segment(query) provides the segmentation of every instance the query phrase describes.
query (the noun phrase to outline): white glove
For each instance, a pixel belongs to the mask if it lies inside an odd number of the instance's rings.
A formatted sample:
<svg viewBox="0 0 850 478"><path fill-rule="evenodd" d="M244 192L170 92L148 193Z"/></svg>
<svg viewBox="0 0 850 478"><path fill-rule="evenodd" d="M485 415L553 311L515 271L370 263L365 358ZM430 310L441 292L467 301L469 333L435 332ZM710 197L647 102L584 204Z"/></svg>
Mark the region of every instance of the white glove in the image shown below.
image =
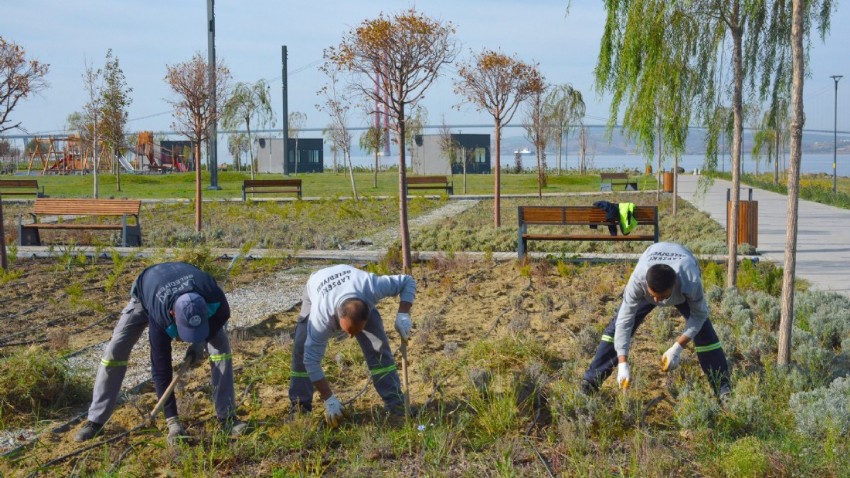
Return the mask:
<svg viewBox="0 0 850 478"><path fill-rule="evenodd" d="M618 384L621 389L628 389L631 381L630 368L628 362L623 362L618 364L618 369L617 380Z"/></svg>
<svg viewBox="0 0 850 478"><path fill-rule="evenodd" d="M342 404L335 395L333 395L326 400L325 401L325 419L327 424L332 428L337 428L344 417L344 410Z"/></svg>
<svg viewBox="0 0 850 478"><path fill-rule="evenodd" d="M395 323L395 327L402 339L408 339L410 335L412 327L412 321L409 313L398 312Z"/></svg>
<svg viewBox="0 0 850 478"><path fill-rule="evenodd" d="M187 440L189 437L185 429L182 425L178 417L171 417L166 420L168 433L167 434L167 443L172 446L176 445Z"/></svg>
<svg viewBox="0 0 850 478"><path fill-rule="evenodd" d="M675 369L679 366L680 362L680 356L683 348L678 342L674 342L673 346L668 349L662 356L662 371L666 372L671 371Z"/></svg>

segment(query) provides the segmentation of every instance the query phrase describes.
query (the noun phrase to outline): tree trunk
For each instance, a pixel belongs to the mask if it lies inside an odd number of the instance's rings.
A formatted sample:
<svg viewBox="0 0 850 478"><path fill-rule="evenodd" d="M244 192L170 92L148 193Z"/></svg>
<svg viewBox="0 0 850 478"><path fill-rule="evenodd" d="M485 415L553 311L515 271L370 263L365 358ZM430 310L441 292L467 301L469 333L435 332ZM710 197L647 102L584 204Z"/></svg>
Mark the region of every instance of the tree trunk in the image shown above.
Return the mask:
<svg viewBox="0 0 850 478"><path fill-rule="evenodd" d="M778 185L779 173L780 147L780 127L778 119L778 112L777 117L775 132L774 163L774 185Z"/></svg>
<svg viewBox="0 0 850 478"><path fill-rule="evenodd" d="M406 188L406 166L405 149L403 143L405 136L405 128L404 105L402 105L398 123L400 143L399 152L399 203L400 225L401 245L402 249L403 273L408 274L411 272L411 260L410 241L408 225Z"/></svg>
<svg viewBox="0 0 850 478"><path fill-rule="evenodd" d="M378 189L378 180L379 160L378 149L376 148L374 152L375 165L374 172L374 188Z"/></svg>
<svg viewBox="0 0 850 478"><path fill-rule="evenodd" d="M500 225L500 153L501 131L501 121L497 117L495 121L494 138L495 136L495 163L494 186L494 227L499 229Z"/></svg>
<svg viewBox="0 0 850 478"><path fill-rule="evenodd" d="M359 199L355 181L353 170L353 166L350 153L351 150L343 149L344 158L347 158L347 162L350 178L354 200L359 202Z"/></svg>
<svg viewBox="0 0 850 478"><path fill-rule="evenodd" d="M564 158L564 169L567 170L568 168L568 149L569 135L569 131L568 129L564 135L564 144L563 148Z"/></svg>
<svg viewBox="0 0 850 478"><path fill-rule="evenodd" d="M117 191L121 192L121 166L118 162L119 153L119 149L116 147L114 151L116 177Z"/></svg>
<svg viewBox="0 0 850 478"><path fill-rule="evenodd" d="M730 28L733 41L733 60L734 80L732 108L733 114L732 169L731 207L729 212L727 242L728 252L726 288L735 288L737 275L737 244L740 190L740 174L743 126L743 105L742 94L743 86L742 57L742 40L743 32L740 26L736 25ZM738 3L734 3L732 15L736 22L740 19Z"/></svg>
<svg viewBox="0 0 850 478"><path fill-rule="evenodd" d="M251 179L254 180L255 166L255 159L253 153L253 145L251 136L250 123L249 119L246 117L246 125L248 146L249 158L251 165ZM271 148L271 138L269 138L269 145ZM286 141L286 139L283 140Z"/></svg>
<svg viewBox="0 0 850 478"><path fill-rule="evenodd" d="M537 172L538 194L538 198L542 200L542 196L543 174L541 160L541 153L539 148L535 147L536 151L537 167Z"/></svg>
<svg viewBox="0 0 850 478"><path fill-rule="evenodd" d="M673 175L673 194L672 213L674 216L677 215L678 198L678 173L679 155L677 152L674 156Z"/></svg>
<svg viewBox="0 0 850 478"><path fill-rule="evenodd" d="M196 171L195 198L196 203L195 214L195 232L201 232L202 228L202 179L201 170L200 141L196 141L194 146L195 148L195 167Z"/></svg>
<svg viewBox="0 0 850 478"><path fill-rule="evenodd" d="M804 81L803 19L803 0L792 0L792 26L791 39L792 61L792 106L791 139L791 157L787 189L788 206L786 216L786 239L784 263L777 363L781 365L790 364L792 342L791 338L794 315L794 290L797 246L799 187L801 157L802 135L805 120L803 99Z"/></svg>
<svg viewBox="0 0 850 478"><path fill-rule="evenodd" d="M299 146L299 140L296 136L294 158L294 171L293 176L297 176L298 172L299 154L300 153Z"/></svg>
<svg viewBox="0 0 850 478"><path fill-rule="evenodd" d="M661 117L658 115L657 124L657 174L658 178L656 190L656 201L659 202L661 197L662 184L663 178L663 171L661 167L662 163L661 124Z"/></svg>
<svg viewBox="0 0 850 478"><path fill-rule="evenodd" d="M3 209L2 196L0 193L0 266L4 271L8 271L8 264L6 251L5 236L5 228L3 214Z"/></svg>
<svg viewBox="0 0 850 478"><path fill-rule="evenodd" d="M96 199L99 197L98 170L97 137L97 120L95 115L94 126L93 144L92 142L93 150L93 198Z"/></svg>
<svg viewBox="0 0 850 478"><path fill-rule="evenodd" d="M557 163L557 173L559 177L562 174L561 163L562 152L563 140L563 130L561 129L558 134L558 141L557 152L558 156Z"/></svg>
<svg viewBox="0 0 850 478"><path fill-rule="evenodd" d="M465 150L465 145L462 148L462 155L461 159L462 163L463 179L463 193L467 195L467 158Z"/></svg>

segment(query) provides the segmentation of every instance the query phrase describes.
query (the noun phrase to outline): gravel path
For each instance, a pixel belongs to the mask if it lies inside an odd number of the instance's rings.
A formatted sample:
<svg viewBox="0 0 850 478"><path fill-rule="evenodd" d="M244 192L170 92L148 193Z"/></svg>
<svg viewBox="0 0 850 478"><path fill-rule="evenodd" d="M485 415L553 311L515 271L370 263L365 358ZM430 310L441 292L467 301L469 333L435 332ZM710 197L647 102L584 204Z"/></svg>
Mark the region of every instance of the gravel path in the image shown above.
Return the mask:
<svg viewBox="0 0 850 478"><path fill-rule="evenodd" d="M465 199L463 200L451 200L444 206L409 221L409 226L411 234L421 228L438 222L444 219L456 216L478 204L479 200L475 199ZM385 249L399 238L399 227L395 225L384 230L367 239L366 238L353 242L350 249L374 250L381 249Z"/></svg>

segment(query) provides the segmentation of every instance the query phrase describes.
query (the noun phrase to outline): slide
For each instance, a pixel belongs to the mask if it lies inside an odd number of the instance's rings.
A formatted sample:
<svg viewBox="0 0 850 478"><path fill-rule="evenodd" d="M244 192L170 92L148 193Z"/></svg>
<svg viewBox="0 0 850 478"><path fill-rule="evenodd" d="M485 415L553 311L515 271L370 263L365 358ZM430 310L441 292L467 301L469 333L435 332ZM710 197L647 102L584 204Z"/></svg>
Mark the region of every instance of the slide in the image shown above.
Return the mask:
<svg viewBox="0 0 850 478"><path fill-rule="evenodd" d="M131 173L135 173L136 171L133 167L130 161L128 161L125 157L121 156L118 156L117 158L119 162L127 172Z"/></svg>

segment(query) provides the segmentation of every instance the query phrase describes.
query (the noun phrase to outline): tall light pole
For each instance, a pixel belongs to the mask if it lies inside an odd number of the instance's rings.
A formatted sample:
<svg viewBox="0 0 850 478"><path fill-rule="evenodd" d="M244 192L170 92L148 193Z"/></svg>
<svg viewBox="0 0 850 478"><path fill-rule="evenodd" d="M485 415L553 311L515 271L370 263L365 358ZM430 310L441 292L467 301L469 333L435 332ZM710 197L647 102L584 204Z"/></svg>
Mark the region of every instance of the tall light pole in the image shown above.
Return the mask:
<svg viewBox="0 0 850 478"><path fill-rule="evenodd" d="M216 91L216 66L215 43L215 27L214 0L207 0L208 40L208 75L209 103L208 107L212 110L211 120L209 126L208 154L209 158L210 180L209 190L220 190L218 183L217 142L217 116L218 118Z"/></svg>
<svg viewBox="0 0 850 478"><path fill-rule="evenodd" d="M834 118L834 150L833 173L833 185L832 190L835 194L837 190L836 186L837 184L837 90L840 79L844 77L841 75L832 75L831 77L834 81L835 85Z"/></svg>

